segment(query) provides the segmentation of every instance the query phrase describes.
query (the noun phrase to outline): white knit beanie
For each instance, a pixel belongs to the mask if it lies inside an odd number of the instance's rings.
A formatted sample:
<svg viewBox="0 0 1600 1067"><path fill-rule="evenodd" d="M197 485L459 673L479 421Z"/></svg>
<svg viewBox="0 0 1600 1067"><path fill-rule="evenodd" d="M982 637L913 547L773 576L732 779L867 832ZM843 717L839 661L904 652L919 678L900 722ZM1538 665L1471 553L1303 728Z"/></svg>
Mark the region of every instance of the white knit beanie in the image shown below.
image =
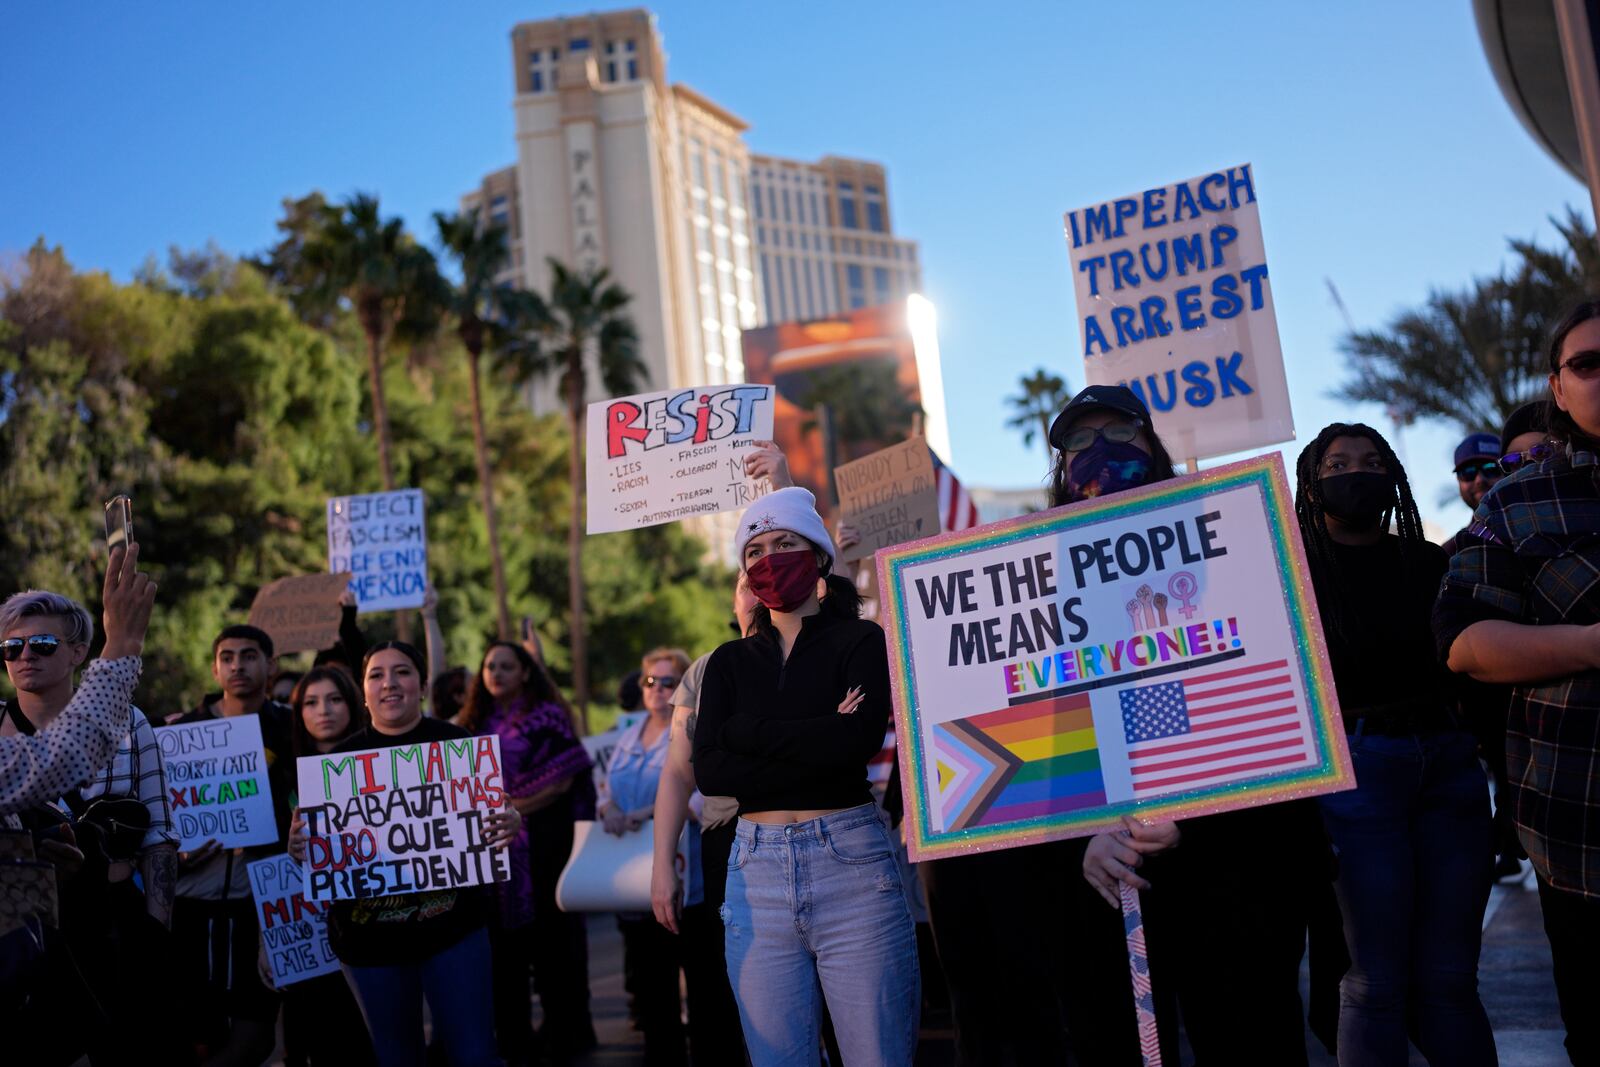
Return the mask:
<svg viewBox="0 0 1600 1067"><path fill-rule="evenodd" d="M774 530L789 530L810 541L825 552L831 569L836 558L835 548L822 519L816 509L814 495L805 488L792 486L774 491L758 499L747 508L741 517L736 539L736 557L741 571L744 566L744 550L750 539Z"/></svg>

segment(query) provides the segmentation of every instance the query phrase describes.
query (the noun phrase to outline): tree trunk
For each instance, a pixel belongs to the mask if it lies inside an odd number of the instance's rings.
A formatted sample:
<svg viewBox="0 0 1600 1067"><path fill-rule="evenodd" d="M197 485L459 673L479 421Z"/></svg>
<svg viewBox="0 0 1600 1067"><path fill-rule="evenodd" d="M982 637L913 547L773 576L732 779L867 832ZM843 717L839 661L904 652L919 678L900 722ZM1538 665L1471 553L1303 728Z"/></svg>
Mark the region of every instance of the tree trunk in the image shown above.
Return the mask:
<svg viewBox="0 0 1600 1067"><path fill-rule="evenodd" d="M469 348L468 352L471 386L472 417L477 470L483 499L496 600L499 639L506 642L513 639L504 564L499 538L480 387L480 352Z"/></svg>
<svg viewBox="0 0 1600 1067"><path fill-rule="evenodd" d="M582 345L575 345L577 366L568 368L568 417L571 440L569 477L571 486L572 503L569 527L569 580L570 652L572 659L573 701L577 706L585 735L590 733L588 711L589 694L584 586L582 568L582 541L584 534L585 473L583 425L584 421Z"/></svg>
<svg viewBox="0 0 1600 1067"><path fill-rule="evenodd" d="M1040 413L1041 432L1046 453L1046 466L1047 470L1054 464L1054 449L1049 435L1050 427L1056 412L1046 411Z"/></svg>
<svg viewBox="0 0 1600 1067"><path fill-rule="evenodd" d="M368 341L369 375L372 398L373 418L378 444L380 467L385 491L393 491L396 487L391 455L390 430L382 376L381 326L370 311L363 309L361 316ZM411 633L409 612L398 610L395 614L396 635L400 640L409 642Z"/></svg>

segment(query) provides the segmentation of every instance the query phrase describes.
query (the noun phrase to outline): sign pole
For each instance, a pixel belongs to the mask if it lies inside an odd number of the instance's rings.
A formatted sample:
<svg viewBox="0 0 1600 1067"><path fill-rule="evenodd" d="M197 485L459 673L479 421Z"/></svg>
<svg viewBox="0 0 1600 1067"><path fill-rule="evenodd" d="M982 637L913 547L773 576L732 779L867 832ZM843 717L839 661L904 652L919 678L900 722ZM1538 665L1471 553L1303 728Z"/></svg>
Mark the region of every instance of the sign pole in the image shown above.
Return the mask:
<svg viewBox="0 0 1600 1067"><path fill-rule="evenodd" d="M1162 1063L1142 916L1138 891L1127 883L1119 881L1120 898L1126 934L1126 939L1139 1032L1141 1050L1144 1067L1162 1067Z"/></svg>

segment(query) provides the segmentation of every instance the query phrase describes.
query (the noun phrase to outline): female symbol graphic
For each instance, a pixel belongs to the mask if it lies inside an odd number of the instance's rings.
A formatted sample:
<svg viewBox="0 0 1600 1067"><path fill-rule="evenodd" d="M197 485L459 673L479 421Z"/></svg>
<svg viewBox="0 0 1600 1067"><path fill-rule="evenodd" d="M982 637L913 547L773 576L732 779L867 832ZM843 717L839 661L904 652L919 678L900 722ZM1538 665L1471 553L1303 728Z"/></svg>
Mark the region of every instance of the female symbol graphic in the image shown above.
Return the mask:
<svg viewBox="0 0 1600 1067"><path fill-rule="evenodd" d="M1185 618L1192 618L1199 610L1193 601L1198 592L1198 583L1192 573L1185 571L1174 574L1168 583L1168 591L1181 603L1179 610Z"/></svg>

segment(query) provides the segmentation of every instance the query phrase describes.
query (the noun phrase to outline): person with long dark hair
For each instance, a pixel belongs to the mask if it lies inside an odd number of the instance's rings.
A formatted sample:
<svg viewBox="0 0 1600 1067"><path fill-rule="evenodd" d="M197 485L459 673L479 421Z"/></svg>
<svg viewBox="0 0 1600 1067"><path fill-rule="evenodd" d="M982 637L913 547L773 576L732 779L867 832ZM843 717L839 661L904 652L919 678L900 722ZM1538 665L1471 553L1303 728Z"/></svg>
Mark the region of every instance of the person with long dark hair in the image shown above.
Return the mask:
<svg viewBox="0 0 1600 1067"><path fill-rule="evenodd" d="M1512 687L1506 731L1507 785L1517 832L1536 872L1569 1058L1574 1065L1600 1064L1600 1017L1593 1009L1600 986L1593 963L1600 948L1600 736L1600 553L1600 301L1580 302L1553 328L1548 350L1549 436L1561 445L1517 469L1485 497L1451 560L1433 616L1438 650L1453 671Z"/></svg>
<svg viewBox="0 0 1600 1067"><path fill-rule="evenodd" d="M793 486L763 496L742 513L736 537L738 560L756 599L751 636L722 645L706 664L694 742L694 773L702 791L736 797L740 807L725 892L726 961L754 1067L812 1066L819 1061L820 991L829 1009L844 1061L854 1067L900 1067L912 1063L918 1032L919 984L916 939L891 841L870 789L866 765L881 748L890 709L886 641L880 626L860 619L860 597L852 582L832 572L836 552L810 492Z"/></svg>
<svg viewBox="0 0 1600 1067"><path fill-rule="evenodd" d="M1476 988L1481 922L1489 887L1490 827L1486 778L1476 759L1476 740L1457 723L1448 680L1435 665L1429 619L1447 560L1442 549L1426 540L1405 471L1384 437L1366 425L1336 423L1325 427L1301 453L1297 465L1296 511L1313 581L1357 783L1356 789L1326 795L1317 801L1339 861L1335 885L1352 963L1342 982L1337 1054L1342 1067L1400 1067L1409 1061L1408 1034L1431 1064L1470 1067L1497 1063L1493 1036Z"/></svg>
<svg viewBox="0 0 1600 1067"><path fill-rule="evenodd" d="M558 909L554 890L572 850L575 820L595 817L595 797L591 760L576 736L571 717L546 674L522 646L498 640L488 646L456 722L473 733L499 736L505 789L525 822L510 847L511 880L497 884L497 907L491 919L496 1027L500 1049L510 1065L534 1063L540 1054L562 1063L595 1046L596 1039L590 1015L586 932L583 916ZM536 1042L532 1026L528 979L531 965L544 1019Z"/></svg>

